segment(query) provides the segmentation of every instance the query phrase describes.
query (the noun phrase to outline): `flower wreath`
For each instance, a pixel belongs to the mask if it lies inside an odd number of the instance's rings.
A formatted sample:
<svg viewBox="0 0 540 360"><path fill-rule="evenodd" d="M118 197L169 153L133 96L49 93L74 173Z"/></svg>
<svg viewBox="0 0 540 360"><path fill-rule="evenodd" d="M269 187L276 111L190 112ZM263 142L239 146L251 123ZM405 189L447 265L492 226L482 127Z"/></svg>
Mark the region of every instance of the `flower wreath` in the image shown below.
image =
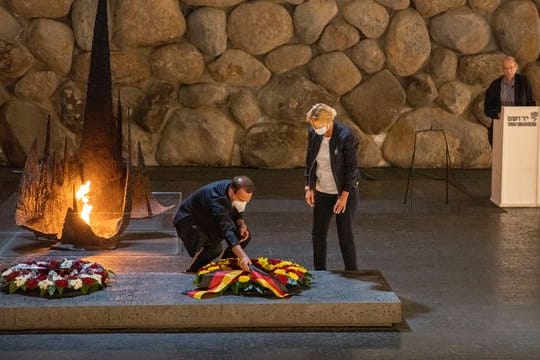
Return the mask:
<svg viewBox="0 0 540 360"><path fill-rule="evenodd" d="M252 263L249 273L240 269L237 258L227 258L206 265L199 269L193 281L198 289L185 292L186 295L199 299L229 291L238 295L250 295L263 296L274 295L283 298L297 293L312 286L312 274L303 266L291 261L261 257L257 259L251 259Z"/></svg>
<svg viewBox="0 0 540 360"><path fill-rule="evenodd" d="M109 283L111 274L114 275L112 271L106 269L100 264L77 259L63 259L62 261L50 260L32 260L14 265L1 272L1 288L11 294L18 292L33 294L38 294L42 297L60 297L81 295L85 295L104 288Z"/></svg>

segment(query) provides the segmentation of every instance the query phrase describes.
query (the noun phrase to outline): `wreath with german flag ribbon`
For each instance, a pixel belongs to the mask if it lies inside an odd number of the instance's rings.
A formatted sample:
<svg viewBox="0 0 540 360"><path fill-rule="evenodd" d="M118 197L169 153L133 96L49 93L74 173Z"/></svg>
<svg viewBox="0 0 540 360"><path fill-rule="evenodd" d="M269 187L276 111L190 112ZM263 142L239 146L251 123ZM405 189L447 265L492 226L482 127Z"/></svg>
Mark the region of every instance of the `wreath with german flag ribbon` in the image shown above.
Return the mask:
<svg viewBox="0 0 540 360"><path fill-rule="evenodd" d="M260 257L251 261L250 272L242 271L239 266L237 258L227 258L206 265L200 268L193 281L197 289L184 292L188 296L198 299L207 298L229 292L239 295L266 296L272 296L283 298L296 294L312 286L312 274L303 266L292 261Z"/></svg>

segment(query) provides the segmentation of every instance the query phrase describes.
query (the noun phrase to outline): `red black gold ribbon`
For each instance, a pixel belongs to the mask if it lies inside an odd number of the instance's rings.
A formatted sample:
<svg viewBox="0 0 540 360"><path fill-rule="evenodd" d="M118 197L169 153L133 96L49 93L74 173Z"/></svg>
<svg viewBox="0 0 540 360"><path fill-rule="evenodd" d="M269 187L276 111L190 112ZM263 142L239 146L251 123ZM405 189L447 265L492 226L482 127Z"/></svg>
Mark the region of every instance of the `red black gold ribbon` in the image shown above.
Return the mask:
<svg viewBox="0 0 540 360"><path fill-rule="evenodd" d="M218 295L222 293L242 275L249 275L253 281L272 292L277 298L283 298L291 295L283 284L272 275L257 267L250 264L250 274L241 270L219 271L212 273L203 275L203 276L199 284L199 289L192 290L184 292L184 294L197 299L201 299L210 297L213 295Z"/></svg>

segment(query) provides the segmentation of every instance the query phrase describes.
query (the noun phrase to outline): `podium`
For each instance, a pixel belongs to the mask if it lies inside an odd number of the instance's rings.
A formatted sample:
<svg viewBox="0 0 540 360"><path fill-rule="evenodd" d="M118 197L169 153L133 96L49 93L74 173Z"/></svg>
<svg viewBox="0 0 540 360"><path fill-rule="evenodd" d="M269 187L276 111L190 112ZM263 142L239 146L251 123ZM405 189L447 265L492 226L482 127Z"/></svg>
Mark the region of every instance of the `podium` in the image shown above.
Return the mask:
<svg viewBox="0 0 540 360"><path fill-rule="evenodd" d="M493 121L493 139L492 162L491 193L490 200L499 207L540 207L540 125L538 120L540 107L534 106L521 106L517 107L502 107L501 118Z"/></svg>

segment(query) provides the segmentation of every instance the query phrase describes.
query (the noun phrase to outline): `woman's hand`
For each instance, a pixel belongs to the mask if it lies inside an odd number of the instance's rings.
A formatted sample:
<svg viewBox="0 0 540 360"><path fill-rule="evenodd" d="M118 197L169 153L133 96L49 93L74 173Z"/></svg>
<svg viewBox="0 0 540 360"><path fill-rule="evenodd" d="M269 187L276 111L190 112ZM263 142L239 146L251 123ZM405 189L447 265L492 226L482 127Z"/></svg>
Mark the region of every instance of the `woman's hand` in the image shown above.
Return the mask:
<svg viewBox="0 0 540 360"><path fill-rule="evenodd" d="M346 209L348 196L349 196L349 192L346 192L344 190L338 198L333 208L333 212L336 214L344 213Z"/></svg>
<svg viewBox="0 0 540 360"><path fill-rule="evenodd" d="M306 202L310 207L314 207L314 192L310 189L306 189L305 194L305 198Z"/></svg>

